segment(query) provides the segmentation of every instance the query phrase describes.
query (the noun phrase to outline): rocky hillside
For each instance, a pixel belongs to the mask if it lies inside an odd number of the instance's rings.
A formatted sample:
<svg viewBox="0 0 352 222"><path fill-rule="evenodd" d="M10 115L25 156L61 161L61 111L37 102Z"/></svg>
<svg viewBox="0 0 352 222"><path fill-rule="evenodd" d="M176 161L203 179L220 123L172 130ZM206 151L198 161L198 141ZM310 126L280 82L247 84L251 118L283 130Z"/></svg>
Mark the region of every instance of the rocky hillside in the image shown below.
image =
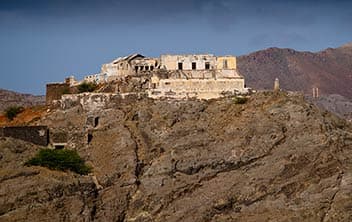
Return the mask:
<svg viewBox="0 0 352 222"><path fill-rule="evenodd" d="M272 89L275 77L279 78L282 88L286 90L300 91L312 95L312 87L318 87L321 94L338 94L352 100L352 43L351 43L335 49L330 48L316 53L306 52L301 52L290 49L271 48L255 52L238 58L238 67L240 71L246 78L247 85L255 89Z"/></svg>
<svg viewBox="0 0 352 222"><path fill-rule="evenodd" d="M308 97L309 100L318 106L323 109L325 109L337 115L342 118L344 118L347 120L352 121L352 99L350 100L345 97L342 96L337 94L332 94L330 95L323 95L318 98L314 98Z"/></svg>
<svg viewBox="0 0 352 222"><path fill-rule="evenodd" d="M31 106L44 105L45 103L45 96L36 96L28 94L23 94L15 92L2 89L0 89L0 112L4 110L8 107L16 105L17 106L25 106L23 107Z"/></svg>
<svg viewBox="0 0 352 222"><path fill-rule="evenodd" d="M55 110L36 123L47 124L53 130L67 131L69 138L68 146L77 150L93 168L93 173L100 186L94 183L94 176L80 176L73 173L53 171L39 167L24 167L23 163L33 155L40 147L8 138L0 140L0 221L7 221L187 221L352 221L352 127L344 121L305 102L301 95L275 94L267 92L253 95L246 104L237 104L233 98L204 101L155 101L147 99L121 99L104 107L86 110L84 106L67 103L64 110ZM89 126L89 116L99 117L93 126Z"/></svg>

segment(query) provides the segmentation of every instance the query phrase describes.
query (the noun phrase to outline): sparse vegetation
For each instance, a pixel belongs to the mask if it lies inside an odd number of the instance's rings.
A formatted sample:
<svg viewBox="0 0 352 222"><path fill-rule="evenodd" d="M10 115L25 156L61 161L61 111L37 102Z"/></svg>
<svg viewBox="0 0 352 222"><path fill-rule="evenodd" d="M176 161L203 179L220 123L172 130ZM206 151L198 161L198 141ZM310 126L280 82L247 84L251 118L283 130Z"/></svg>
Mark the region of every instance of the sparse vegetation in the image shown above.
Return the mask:
<svg viewBox="0 0 352 222"><path fill-rule="evenodd" d="M70 90L68 89L70 88L65 88L62 92L62 94L71 94Z"/></svg>
<svg viewBox="0 0 352 222"><path fill-rule="evenodd" d="M36 154L37 155L25 163L26 167L31 165L36 166L41 166L46 167L53 170L59 170L64 171L69 170L77 173L82 175L86 175L91 171L91 167L90 167L85 164L83 159L79 156L77 152L73 150L61 149L54 149L56 150L48 149L42 149Z"/></svg>
<svg viewBox="0 0 352 222"><path fill-rule="evenodd" d="M97 88L97 84L96 83L88 82L85 82L81 83L80 86L79 84L77 88L78 88L79 93L88 92L92 92Z"/></svg>
<svg viewBox="0 0 352 222"><path fill-rule="evenodd" d="M247 97L243 97L237 96L233 98L233 102L236 104L245 104L248 100L248 98Z"/></svg>
<svg viewBox="0 0 352 222"><path fill-rule="evenodd" d="M4 113L7 118L12 121L18 114L24 111L24 108L20 106L10 106L12 107L8 107L5 111Z"/></svg>

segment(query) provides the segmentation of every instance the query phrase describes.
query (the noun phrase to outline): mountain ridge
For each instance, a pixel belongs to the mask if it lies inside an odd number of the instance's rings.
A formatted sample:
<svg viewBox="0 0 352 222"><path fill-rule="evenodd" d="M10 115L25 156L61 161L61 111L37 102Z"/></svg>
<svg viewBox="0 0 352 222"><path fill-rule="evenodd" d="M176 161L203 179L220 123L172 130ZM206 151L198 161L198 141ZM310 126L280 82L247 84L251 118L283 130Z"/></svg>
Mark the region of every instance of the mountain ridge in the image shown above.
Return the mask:
<svg viewBox="0 0 352 222"><path fill-rule="evenodd" d="M328 48L322 51L317 52L297 51L293 49L273 47L261 50L245 55L238 57L237 64L240 73L245 76L247 86L257 89L272 89L274 79L279 78L281 87L285 90L300 91L310 95L313 87L318 87L321 94L339 94L352 100L352 47L350 47L351 43L345 45L337 48Z"/></svg>
<svg viewBox="0 0 352 222"><path fill-rule="evenodd" d="M11 106L24 106L24 107L41 105L45 105L45 96L39 95L26 94L0 88L0 111L2 111Z"/></svg>

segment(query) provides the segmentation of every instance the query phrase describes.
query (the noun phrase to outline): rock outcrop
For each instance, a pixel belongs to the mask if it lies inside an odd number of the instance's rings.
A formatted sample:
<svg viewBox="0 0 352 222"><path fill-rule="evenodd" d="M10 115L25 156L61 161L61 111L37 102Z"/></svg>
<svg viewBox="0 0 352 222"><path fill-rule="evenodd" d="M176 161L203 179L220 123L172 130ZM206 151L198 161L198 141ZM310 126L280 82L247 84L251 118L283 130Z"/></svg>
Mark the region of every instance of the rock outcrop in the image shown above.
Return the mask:
<svg viewBox="0 0 352 222"><path fill-rule="evenodd" d="M0 141L0 193L1 197L0 220L7 221L192 221L352 221L352 127L345 121L306 102L302 96L280 92L274 93L266 92L253 95L246 104L237 104L232 97L206 101L196 100L179 101L142 99L121 99L87 111L79 103L53 111L37 122L46 125L54 131L66 131L68 136L68 147L77 150L93 169L93 176L81 176L67 172L58 172L39 167L24 167L22 163L35 154L39 147L23 142L7 138Z"/></svg>

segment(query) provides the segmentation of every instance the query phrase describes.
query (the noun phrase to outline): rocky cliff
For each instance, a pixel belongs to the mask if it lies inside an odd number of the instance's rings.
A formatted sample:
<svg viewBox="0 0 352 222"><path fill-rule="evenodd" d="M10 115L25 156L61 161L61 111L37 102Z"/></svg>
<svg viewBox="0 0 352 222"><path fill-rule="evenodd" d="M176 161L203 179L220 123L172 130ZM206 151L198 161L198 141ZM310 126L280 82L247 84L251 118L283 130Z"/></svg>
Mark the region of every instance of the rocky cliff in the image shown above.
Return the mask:
<svg viewBox="0 0 352 222"><path fill-rule="evenodd" d="M120 99L101 107L86 109L81 104L67 103L64 109L54 110L36 123L48 125L53 131L64 131L68 133L68 146L77 150L92 167L94 176L80 176L74 173L53 171L39 167L24 167L23 163L41 147L8 138L0 140L0 221L193 221L352 221L352 128L348 123L308 103L299 95L266 92L254 95L244 104L237 104L233 98L204 101L195 100L177 101L142 99ZM97 119L92 126L89 121L92 116ZM93 182L95 176L99 184Z"/></svg>

